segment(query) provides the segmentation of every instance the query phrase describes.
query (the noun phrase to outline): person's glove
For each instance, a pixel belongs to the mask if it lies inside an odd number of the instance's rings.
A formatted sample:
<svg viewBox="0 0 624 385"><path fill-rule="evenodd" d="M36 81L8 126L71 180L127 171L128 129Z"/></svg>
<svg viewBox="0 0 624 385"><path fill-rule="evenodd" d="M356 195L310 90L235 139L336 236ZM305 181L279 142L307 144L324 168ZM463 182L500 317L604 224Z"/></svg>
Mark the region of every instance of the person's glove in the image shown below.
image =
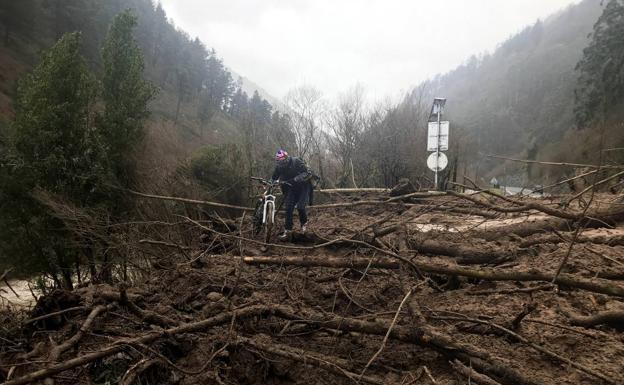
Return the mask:
<svg viewBox="0 0 624 385"><path fill-rule="evenodd" d="M304 178L300 175L298 175L292 180L297 183L302 182Z"/></svg>

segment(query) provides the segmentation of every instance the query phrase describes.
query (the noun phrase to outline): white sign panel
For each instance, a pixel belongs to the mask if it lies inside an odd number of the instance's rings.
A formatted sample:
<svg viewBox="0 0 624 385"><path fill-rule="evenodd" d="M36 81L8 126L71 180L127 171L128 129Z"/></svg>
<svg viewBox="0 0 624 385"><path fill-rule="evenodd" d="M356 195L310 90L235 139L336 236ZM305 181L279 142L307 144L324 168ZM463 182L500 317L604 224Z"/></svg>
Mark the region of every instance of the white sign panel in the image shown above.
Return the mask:
<svg viewBox="0 0 624 385"><path fill-rule="evenodd" d="M431 153L427 160L427 166L433 171L441 171L445 169L447 167L448 163L448 159L444 153L435 152L437 153Z"/></svg>
<svg viewBox="0 0 624 385"><path fill-rule="evenodd" d="M439 151L444 151L448 150L449 140L449 122L447 121L440 122L439 139L438 138L438 122L428 122L428 130L427 151L438 151L438 142L439 144Z"/></svg>

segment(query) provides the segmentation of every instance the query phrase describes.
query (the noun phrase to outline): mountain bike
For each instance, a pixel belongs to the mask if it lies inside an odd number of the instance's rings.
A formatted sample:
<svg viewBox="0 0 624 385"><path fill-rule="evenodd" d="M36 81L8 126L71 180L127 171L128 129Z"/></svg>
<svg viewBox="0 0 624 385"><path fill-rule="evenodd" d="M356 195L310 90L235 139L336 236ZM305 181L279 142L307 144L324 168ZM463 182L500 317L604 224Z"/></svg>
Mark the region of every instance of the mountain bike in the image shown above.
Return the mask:
<svg viewBox="0 0 624 385"><path fill-rule="evenodd" d="M265 243L269 243L275 223L275 214L277 210L275 203L277 198L273 194L273 189L283 184L290 185L286 182L282 182L278 183L269 181L265 179L257 177L251 177L251 179L259 182L264 187L264 191L256 204L253 219L253 232L254 236L259 234L264 233L264 239Z"/></svg>

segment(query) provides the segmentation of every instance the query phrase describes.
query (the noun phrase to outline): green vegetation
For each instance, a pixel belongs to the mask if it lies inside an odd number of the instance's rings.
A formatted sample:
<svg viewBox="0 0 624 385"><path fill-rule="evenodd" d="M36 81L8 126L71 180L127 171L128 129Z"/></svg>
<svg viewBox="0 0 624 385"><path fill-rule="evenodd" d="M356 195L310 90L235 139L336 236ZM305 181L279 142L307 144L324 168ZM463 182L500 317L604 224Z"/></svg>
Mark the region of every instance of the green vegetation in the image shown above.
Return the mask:
<svg viewBox="0 0 624 385"><path fill-rule="evenodd" d="M4 28L3 48L18 60L33 64L32 70L21 79L18 87L6 82L12 77L3 77L1 90L16 89L12 95L14 115L3 115L4 124L0 128L0 267L15 266L20 274L45 273L60 286L71 288L73 275L82 264L87 264L92 280L111 280L113 266L128 260L127 250L116 242L128 235L108 225L112 222L123 222L144 215L124 189L149 184L152 191L166 187L170 177L183 179L183 184L196 183L207 197L239 204L244 201L249 174L266 172L271 162L264 162L258 169L259 160L278 146L267 133L273 121L283 125L285 120L256 92L251 98L234 79L214 50L209 50L197 39L192 39L169 23L162 8L148 0L129 0L120 2L82 1L31 1L20 3L0 2L0 15ZM146 169L162 162L162 168L155 173ZM40 60L31 54L39 49L45 52ZM245 149L227 143L245 143ZM188 158L191 166L188 170L183 166ZM169 150L176 159L169 162ZM155 132L158 123L164 128ZM61 38L56 43L50 36Z"/></svg>
<svg viewBox="0 0 624 385"><path fill-rule="evenodd" d="M8 134L7 151L2 163L3 173L3 182L0 186L2 205L0 209L2 256L11 257L11 262L29 268L39 268L44 267L56 277L61 273L66 287L71 287L71 278L68 269L74 261L76 252L65 245L68 235L60 221L49 215L44 208L32 198L31 193L36 187L53 193L62 195L82 205L96 202L98 188L106 174L103 159L103 149L99 146L97 132L91 125L91 115L95 94L95 82L79 52L81 39L78 33L64 35L43 58L42 62L20 82L17 99L15 120Z"/></svg>
<svg viewBox="0 0 624 385"><path fill-rule="evenodd" d="M94 259L93 240L86 237L82 239L69 229L61 216L49 207L49 202L42 202L41 195L58 197L71 206L82 209L99 208L120 208L119 187L128 187L133 168L131 154L142 137L148 112L147 105L154 95L154 89L143 77L143 56L134 42L132 31L136 24L136 19L128 10L115 18L102 50L104 69L101 91L98 83L81 55L81 33L66 33L44 56L40 64L20 81L17 93L15 120L6 134L2 170L0 219L3 230L0 234L0 247L3 265L10 263L26 271L45 271L67 288L71 288L73 268L84 254L88 259L93 278L96 274Z"/></svg>
<svg viewBox="0 0 624 385"><path fill-rule="evenodd" d="M213 197L220 201L228 203L239 203L243 200L242 187L246 185L247 180L243 179L245 175L245 166L242 161L244 158L243 153L238 145L231 144L217 146L207 146L200 149L191 159L191 170L193 177L201 183L204 188L213 192Z"/></svg>
<svg viewBox="0 0 624 385"><path fill-rule="evenodd" d="M105 107L99 123L105 151L110 162L113 173L118 183L122 186L129 186L133 169L130 157L139 141L143 138L145 121L149 115L148 104L156 94L156 90L149 81L144 80L144 67L143 56L134 39L133 31L137 24L137 18L129 11L125 11L115 18L108 33L102 52L104 71L102 82L102 99Z"/></svg>
<svg viewBox="0 0 624 385"><path fill-rule="evenodd" d="M582 127L589 125L603 112L607 114L624 101L624 34L624 6L620 0L610 0L606 6L602 14L594 26L590 44L583 51L583 56L576 67L580 74L578 87L576 91L576 117L578 125Z"/></svg>

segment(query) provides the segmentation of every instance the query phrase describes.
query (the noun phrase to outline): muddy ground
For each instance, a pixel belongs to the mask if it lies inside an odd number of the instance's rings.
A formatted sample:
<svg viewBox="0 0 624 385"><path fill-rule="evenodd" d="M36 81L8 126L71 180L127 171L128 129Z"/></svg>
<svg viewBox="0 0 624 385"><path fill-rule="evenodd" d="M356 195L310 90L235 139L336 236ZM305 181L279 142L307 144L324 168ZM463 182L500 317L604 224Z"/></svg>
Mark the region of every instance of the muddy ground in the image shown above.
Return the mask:
<svg viewBox="0 0 624 385"><path fill-rule="evenodd" d="M268 248L252 241L248 216L242 228L234 228L240 219L232 220L229 232L205 222L203 230L192 224L198 235L184 252L171 252L171 247L153 245L154 251L165 249L170 257L153 264L142 283L85 286L74 293L56 292L40 299L35 308L26 312L4 312L0 356L0 380L20 381L37 370L54 369L56 364L110 349L112 353L47 375L55 384L341 384L364 383L405 384L624 384L624 324L619 317L595 325L577 326L579 317L624 311L624 241L624 227L610 226L576 231L574 220L566 230L545 228L532 235L514 236L511 224L539 221L550 217L536 209L506 214L453 197L434 197L397 203L311 210L310 233ZM611 291L550 283L548 279L504 280L419 271L418 266L433 265L501 272L540 272L554 275L576 238L561 275L616 288ZM455 252L461 249L496 256L480 263L471 262ZM489 217L453 212L450 207L488 211ZM29 319L65 309L71 310L36 322L24 323ZM371 196L333 198L333 202L387 198ZM53 350L80 334L79 339L52 358ZM321 260L342 261L339 267L314 267ZM279 257L276 263L253 264L256 257ZM556 198L534 201L552 207L560 207ZM504 235L489 241L483 234L500 230ZM449 248L433 253L428 245L445 245ZM603 206L613 205L613 196L604 196ZM555 234L562 239L542 241L544 236ZM398 229L385 235L374 236L393 226ZM383 259L390 264L382 268L374 266ZM509 202L492 200L501 207L509 207ZM570 206L564 210L580 212L582 207Z"/></svg>

